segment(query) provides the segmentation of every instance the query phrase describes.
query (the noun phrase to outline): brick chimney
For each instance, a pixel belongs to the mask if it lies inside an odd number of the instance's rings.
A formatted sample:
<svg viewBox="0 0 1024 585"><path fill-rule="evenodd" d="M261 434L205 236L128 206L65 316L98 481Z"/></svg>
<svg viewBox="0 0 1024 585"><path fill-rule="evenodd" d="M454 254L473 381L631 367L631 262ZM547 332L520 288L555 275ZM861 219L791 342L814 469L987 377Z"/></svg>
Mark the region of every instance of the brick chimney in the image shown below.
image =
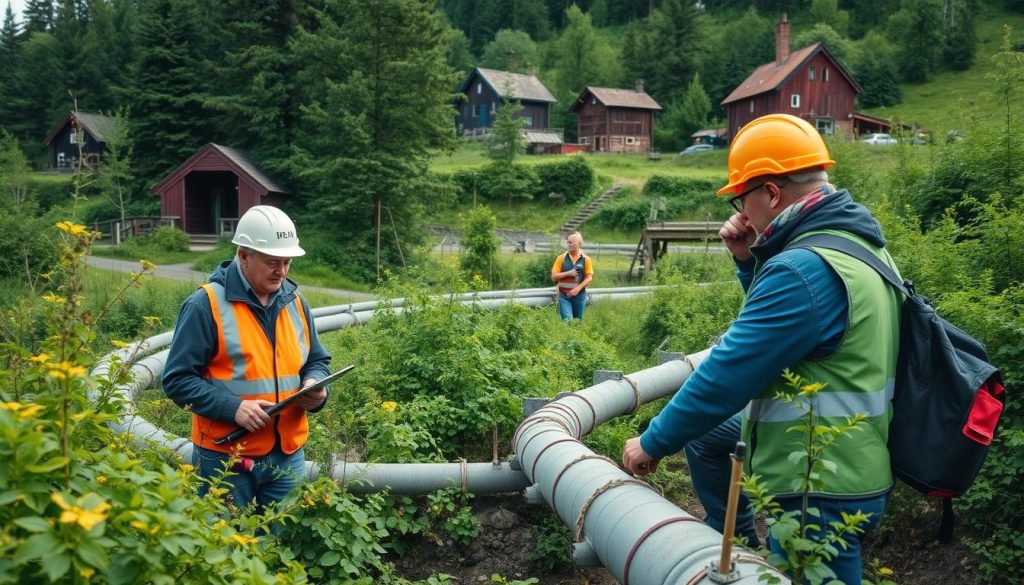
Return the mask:
<svg viewBox="0 0 1024 585"><path fill-rule="evenodd" d="M644 91L644 80L639 78L638 78L635 83L635 91L639 93L643 93Z"/></svg>
<svg viewBox="0 0 1024 585"><path fill-rule="evenodd" d="M784 11L781 16L780 20L776 28L776 50L775 54L777 67L783 65L789 56L790 44L790 30L787 15Z"/></svg>

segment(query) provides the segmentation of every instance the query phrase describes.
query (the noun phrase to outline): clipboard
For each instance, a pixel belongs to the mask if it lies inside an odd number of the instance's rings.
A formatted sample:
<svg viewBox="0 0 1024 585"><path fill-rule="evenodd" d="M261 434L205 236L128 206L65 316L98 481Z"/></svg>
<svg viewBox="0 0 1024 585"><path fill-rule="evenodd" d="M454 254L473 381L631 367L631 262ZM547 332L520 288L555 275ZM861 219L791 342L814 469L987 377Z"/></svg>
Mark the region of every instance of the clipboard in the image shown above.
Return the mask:
<svg viewBox="0 0 1024 585"><path fill-rule="evenodd" d="M279 413L293 404L301 397L311 392L317 391L325 387L332 382L338 379L353 369L356 365L352 364L332 373L319 381L304 388L282 401L268 407L264 410L268 415L273 416ZM236 441L250 432L243 427L239 427L222 438L214 441L215 446Z"/></svg>

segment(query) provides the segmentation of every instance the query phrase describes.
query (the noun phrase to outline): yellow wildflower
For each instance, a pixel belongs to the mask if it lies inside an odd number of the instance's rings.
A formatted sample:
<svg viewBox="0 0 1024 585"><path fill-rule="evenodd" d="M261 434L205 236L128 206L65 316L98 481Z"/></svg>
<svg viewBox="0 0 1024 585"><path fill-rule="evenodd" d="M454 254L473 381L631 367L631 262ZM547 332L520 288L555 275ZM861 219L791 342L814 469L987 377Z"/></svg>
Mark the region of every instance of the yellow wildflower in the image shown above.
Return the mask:
<svg viewBox="0 0 1024 585"><path fill-rule="evenodd" d="M84 567L79 570L80 576L87 580L91 578L91 577L95 572L93 568Z"/></svg>
<svg viewBox="0 0 1024 585"><path fill-rule="evenodd" d="M817 393L825 387L825 383L813 383L801 387L800 395L805 395Z"/></svg>
<svg viewBox="0 0 1024 585"><path fill-rule="evenodd" d="M50 367L49 374L53 377L61 380L76 377L84 376L87 368L67 361L63 361Z"/></svg>
<svg viewBox="0 0 1024 585"><path fill-rule="evenodd" d="M119 340L111 340L111 344L115 347L122 349L129 347L130 345L129 343Z"/></svg>
<svg viewBox="0 0 1024 585"><path fill-rule="evenodd" d="M72 236L80 236L88 234L89 230L83 225L74 223L67 221L60 221L55 226L56 228Z"/></svg>
<svg viewBox="0 0 1024 585"><path fill-rule="evenodd" d="M149 527L148 524L139 520L134 520L130 522L130 525L142 531L148 531Z"/></svg>
<svg viewBox="0 0 1024 585"><path fill-rule="evenodd" d="M30 358L30 361L37 364L41 364L46 362L51 358L50 354L42 353L37 355Z"/></svg>
<svg viewBox="0 0 1024 585"><path fill-rule="evenodd" d="M184 473L190 473L194 471L196 469L190 464L183 464L179 465L179 470Z"/></svg>
<svg viewBox="0 0 1024 585"><path fill-rule="evenodd" d="M35 416L39 411L43 410L43 406L39 404L31 404L26 406L17 412L17 419L22 420Z"/></svg>
<svg viewBox="0 0 1024 585"><path fill-rule="evenodd" d="M64 297L51 293L47 293L41 297L43 301L54 304L60 304L64 302Z"/></svg>
<svg viewBox="0 0 1024 585"><path fill-rule="evenodd" d="M95 481L100 484L105 484L108 480L109 479L105 476L101 475L95 478Z"/></svg>
<svg viewBox="0 0 1024 585"><path fill-rule="evenodd" d="M220 519L214 524L213 528L215 529L219 529L224 527L228 524L227 523L224 519Z"/></svg>
<svg viewBox="0 0 1024 585"><path fill-rule="evenodd" d="M236 542L241 545L245 545L252 544L258 542L256 538L248 537L241 534L234 533L231 538Z"/></svg>
<svg viewBox="0 0 1024 585"><path fill-rule="evenodd" d="M140 259L140 263L144 271L156 271L156 265L151 261L144 259Z"/></svg>
<svg viewBox="0 0 1024 585"><path fill-rule="evenodd" d="M0 410L5 410L13 412L17 412L21 408L21 404L17 402L0 402Z"/></svg>
<svg viewBox="0 0 1024 585"><path fill-rule="evenodd" d="M159 326L161 323L161 319L156 316L143 316L143 320L145 321L147 325L154 326Z"/></svg>
<svg viewBox="0 0 1024 585"><path fill-rule="evenodd" d="M397 407L397 403L393 401L386 401L381 403L381 408L388 412L394 412Z"/></svg>
<svg viewBox="0 0 1024 585"><path fill-rule="evenodd" d="M883 567L879 568L878 573L883 576L890 576L894 575L894 571L891 569L887 567Z"/></svg>
<svg viewBox="0 0 1024 585"><path fill-rule="evenodd" d="M51 498L62 510L59 521L63 524L77 524L87 532L107 518L107 512L111 507L109 503L103 501L93 494L88 494L78 499L75 505L68 505L61 493L52 493ZM83 507L88 499L97 503L87 509Z"/></svg>

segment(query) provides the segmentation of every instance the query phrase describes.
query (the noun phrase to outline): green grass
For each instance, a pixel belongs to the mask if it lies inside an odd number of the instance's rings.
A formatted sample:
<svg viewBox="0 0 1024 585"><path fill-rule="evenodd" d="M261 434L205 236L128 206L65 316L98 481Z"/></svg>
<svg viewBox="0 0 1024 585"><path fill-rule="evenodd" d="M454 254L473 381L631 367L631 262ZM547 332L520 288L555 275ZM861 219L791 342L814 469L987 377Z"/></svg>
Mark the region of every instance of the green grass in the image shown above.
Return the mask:
<svg viewBox="0 0 1024 585"><path fill-rule="evenodd" d="M973 119L982 124L999 122L1003 109L991 97L992 83L988 76L998 71L992 57L1001 50L1004 24L1011 26L1011 45L1016 46L1024 42L1024 15L1001 12L985 6L976 19L977 49L973 68L962 72L945 71L935 74L927 84L902 84L903 102L894 106L866 110L870 115L902 121L931 131L936 138L943 138L950 129L963 130L973 125ZM1022 96L1016 96L1015 105L1019 109L1022 104Z"/></svg>

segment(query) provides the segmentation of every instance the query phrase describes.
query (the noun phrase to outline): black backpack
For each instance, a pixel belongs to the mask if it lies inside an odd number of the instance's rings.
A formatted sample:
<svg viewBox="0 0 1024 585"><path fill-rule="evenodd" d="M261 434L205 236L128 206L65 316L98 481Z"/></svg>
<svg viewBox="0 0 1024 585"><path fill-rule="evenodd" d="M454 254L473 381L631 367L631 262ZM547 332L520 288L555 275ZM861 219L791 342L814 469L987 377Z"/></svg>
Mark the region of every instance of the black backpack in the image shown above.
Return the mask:
<svg viewBox="0 0 1024 585"><path fill-rule="evenodd" d="M865 248L852 240L831 234L812 234L788 246L804 248L819 247L843 252L869 265L905 297L902 308L899 348L893 403L894 414L889 429L888 448L894 475L923 494L943 498L943 517L938 539L944 543L951 542L953 534L952 496L962 495L971 486L985 459L1004 406L1005 395L999 370L990 363L984 345L936 314L929 299L916 293L911 282L899 279L894 270Z"/></svg>

